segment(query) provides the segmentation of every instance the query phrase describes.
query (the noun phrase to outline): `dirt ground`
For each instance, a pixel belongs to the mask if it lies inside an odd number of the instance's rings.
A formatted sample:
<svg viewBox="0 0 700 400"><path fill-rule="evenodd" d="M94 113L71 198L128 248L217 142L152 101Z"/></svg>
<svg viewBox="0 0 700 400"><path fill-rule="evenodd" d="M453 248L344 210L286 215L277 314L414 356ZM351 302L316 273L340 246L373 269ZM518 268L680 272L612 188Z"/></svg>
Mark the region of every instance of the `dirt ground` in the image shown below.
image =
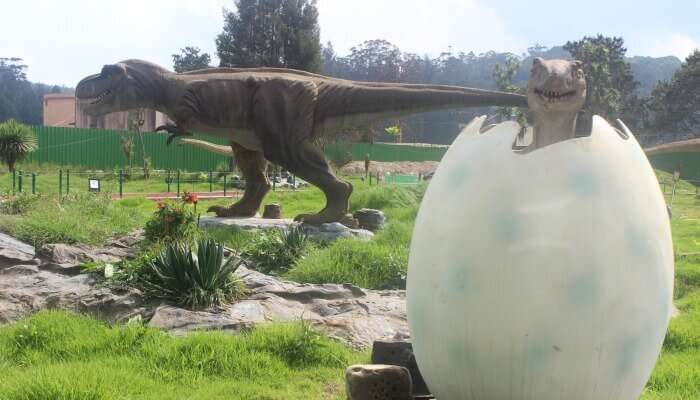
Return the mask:
<svg viewBox="0 0 700 400"><path fill-rule="evenodd" d="M408 175L425 174L429 172L434 172L439 164L439 162L435 161L411 162L384 162L372 161L370 164L370 171L373 173L379 172L384 174L386 173L404 175ZM340 174L351 175L357 175L364 174L364 161L354 161L347 164L340 169Z"/></svg>

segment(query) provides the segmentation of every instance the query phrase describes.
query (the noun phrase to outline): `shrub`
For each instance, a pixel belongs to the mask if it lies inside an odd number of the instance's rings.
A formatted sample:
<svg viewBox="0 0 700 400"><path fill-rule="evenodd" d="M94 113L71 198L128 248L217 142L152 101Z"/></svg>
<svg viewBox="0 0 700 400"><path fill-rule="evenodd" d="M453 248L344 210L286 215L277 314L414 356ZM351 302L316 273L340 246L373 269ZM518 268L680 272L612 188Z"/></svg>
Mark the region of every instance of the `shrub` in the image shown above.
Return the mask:
<svg viewBox="0 0 700 400"><path fill-rule="evenodd" d="M7 122L0 124L0 159L7 164L10 172L14 171L16 162L21 160L31 152L37 149L38 143L36 136L30 127L19 123L13 119L7 120Z"/></svg>
<svg viewBox="0 0 700 400"><path fill-rule="evenodd" d="M41 198L39 195L34 195L25 193L21 193L15 197L1 203L0 204L0 214L14 215L23 214L32 208Z"/></svg>
<svg viewBox="0 0 700 400"><path fill-rule="evenodd" d="M308 243L307 236L303 230L297 226L293 226L286 230L278 230L274 229L260 232L258 236L253 239L251 244L244 249L243 256L254 262L256 270L265 273L279 272L287 270L293 266L303 255Z"/></svg>
<svg viewBox="0 0 700 400"><path fill-rule="evenodd" d="M186 243L177 243L168 244L158 257L148 265L153 278L146 283L151 293L158 297L169 299L186 306L194 308L199 308L226 303L242 295L244 290L242 284L233 274L241 263L234 257L224 258L224 246L212 240L205 239L198 241L196 247Z"/></svg>
<svg viewBox="0 0 700 400"><path fill-rule="evenodd" d="M161 240L180 241L187 241L191 239L196 235L197 229L196 223L197 219L196 215L193 209L182 202L161 202L157 204L157 209L150 220L145 224L144 231L145 236L149 241L156 242Z"/></svg>

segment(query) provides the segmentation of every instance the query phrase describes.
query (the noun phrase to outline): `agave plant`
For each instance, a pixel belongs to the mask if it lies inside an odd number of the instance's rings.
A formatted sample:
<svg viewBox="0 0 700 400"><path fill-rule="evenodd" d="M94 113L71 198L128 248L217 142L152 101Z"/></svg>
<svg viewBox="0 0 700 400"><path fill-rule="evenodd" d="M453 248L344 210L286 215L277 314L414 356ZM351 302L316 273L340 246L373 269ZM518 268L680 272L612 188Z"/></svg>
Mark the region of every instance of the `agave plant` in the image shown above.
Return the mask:
<svg viewBox="0 0 700 400"><path fill-rule="evenodd" d="M11 119L0 125L0 159L7 164L10 172L14 171L16 162L21 160L29 153L37 149L38 145L37 139L34 133L30 127L19 123L15 119Z"/></svg>
<svg viewBox="0 0 700 400"><path fill-rule="evenodd" d="M146 284L154 294L192 308L201 308L226 303L242 295L245 290L241 281L233 275L242 262L233 256L226 258L224 254L224 246L210 239L198 240L195 246L185 243L174 243L167 245L160 255L149 265L152 273Z"/></svg>

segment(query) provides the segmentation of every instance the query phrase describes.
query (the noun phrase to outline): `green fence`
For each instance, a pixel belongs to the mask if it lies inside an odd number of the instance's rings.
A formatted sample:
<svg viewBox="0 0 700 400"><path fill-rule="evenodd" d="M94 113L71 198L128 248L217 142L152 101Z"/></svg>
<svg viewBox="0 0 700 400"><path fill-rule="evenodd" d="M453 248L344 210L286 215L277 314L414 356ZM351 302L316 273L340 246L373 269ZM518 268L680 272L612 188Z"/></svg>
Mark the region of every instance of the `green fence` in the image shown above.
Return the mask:
<svg viewBox="0 0 700 400"><path fill-rule="evenodd" d="M28 157L28 161L44 162L62 165L72 165L97 169L111 169L117 167L126 167L127 161L121 148L119 136L122 132L105 130L35 126L33 128L38 138L39 148ZM210 170L215 169L218 164L228 162L226 157L189 146L179 146L175 144L168 146L164 143L168 135L159 133L144 133L144 145L146 154L151 160L153 169L179 169L195 171ZM134 152L133 159L134 167L139 167L142 159L140 138L135 134L133 148ZM198 138L217 143L225 143L222 139L198 135Z"/></svg>
<svg viewBox="0 0 700 400"><path fill-rule="evenodd" d="M91 129L35 126L33 128L38 138L40 148L28 157L29 161L62 165L71 165L97 169L109 169L126 167L127 161L121 148L119 136L126 133L116 131ZM181 146L174 143L168 147L165 143L167 133L144 133L144 145L146 154L151 160L153 169L177 169L195 171L206 171L215 169L218 164L228 162L227 157L189 146ZM353 160L364 160L367 153L373 161L439 161L446 150L442 147L358 143L353 145L341 144L330 144L326 146L326 154L331 157L339 152L351 152ZM134 139L133 167L138 167L142 159L140 138L136 135ZM196 138L220 144L226 144L225 139L197 134Z"/></svg>

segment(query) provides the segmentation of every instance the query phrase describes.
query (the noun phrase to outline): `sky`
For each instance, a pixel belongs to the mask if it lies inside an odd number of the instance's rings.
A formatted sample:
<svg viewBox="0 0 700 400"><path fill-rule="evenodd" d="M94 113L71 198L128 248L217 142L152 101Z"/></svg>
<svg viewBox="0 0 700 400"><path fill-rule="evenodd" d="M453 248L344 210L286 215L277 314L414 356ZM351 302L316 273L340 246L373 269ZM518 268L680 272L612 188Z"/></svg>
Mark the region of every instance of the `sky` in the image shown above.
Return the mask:
<svg viewBox="0 0 700 400"><path fill-rule="evenodd" d="M597 33L624 37L629 55L659 56L674 55L682 59L700 45L700 25L695 21L700 13L700 0L588 0L584 1L556 0L527 1L523 0L318 0L321 40L330 41L339 55L346 55L351 47L369 39L387 39L402 50L434 56L449 50L480 53L490 50L520 54L535 43L551 47ZM215 39L223 25L223 9L235 9L234 0L0 0L0 57L21 57L28 66L28 78L33 81L74 86L84 76L98 72L102 65L130 58L141 58L172 68L172 53L186 46L196 46L216 57Z"/></svg>

